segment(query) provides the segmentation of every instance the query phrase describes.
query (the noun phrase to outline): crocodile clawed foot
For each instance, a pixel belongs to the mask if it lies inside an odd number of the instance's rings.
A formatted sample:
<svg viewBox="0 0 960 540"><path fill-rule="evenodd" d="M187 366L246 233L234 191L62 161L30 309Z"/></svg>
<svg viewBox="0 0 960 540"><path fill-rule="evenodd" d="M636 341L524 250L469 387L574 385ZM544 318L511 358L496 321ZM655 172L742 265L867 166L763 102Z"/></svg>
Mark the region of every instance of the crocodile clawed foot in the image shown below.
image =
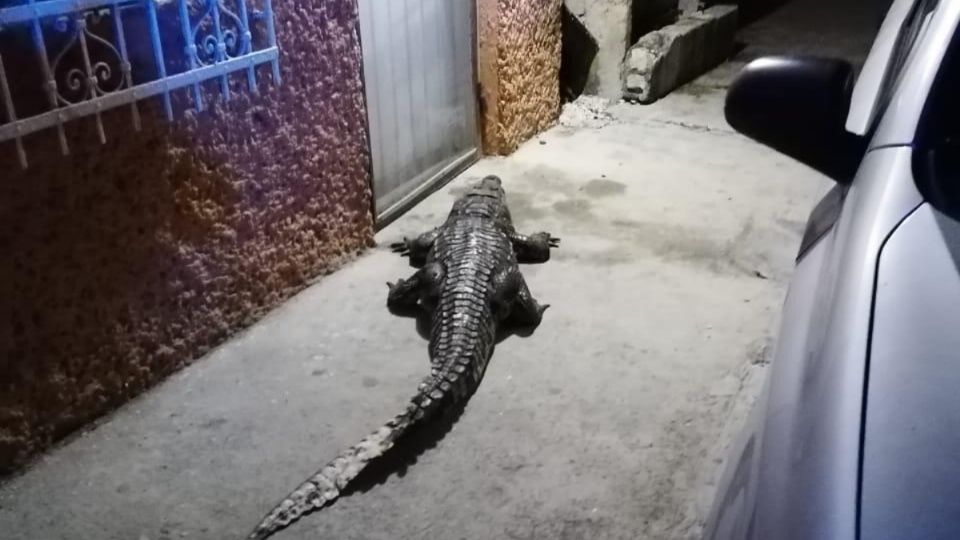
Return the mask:
<svg viewBox="0 0 960 540"><path fill-rule="evenodd" d="M536 243L541 245L541 246L545 245L550 248L554 248L559 247L560 242L560 238L554 237L548 232L543 231L532 235L531 239Z"/></svg>
<svg viewBox="0 0 960 540"><path fill-rule="evenodd" d="M401 242L395 242L390 244L391 251L399 254L402 256L410 256L410 250L406 238Z"/></svg>

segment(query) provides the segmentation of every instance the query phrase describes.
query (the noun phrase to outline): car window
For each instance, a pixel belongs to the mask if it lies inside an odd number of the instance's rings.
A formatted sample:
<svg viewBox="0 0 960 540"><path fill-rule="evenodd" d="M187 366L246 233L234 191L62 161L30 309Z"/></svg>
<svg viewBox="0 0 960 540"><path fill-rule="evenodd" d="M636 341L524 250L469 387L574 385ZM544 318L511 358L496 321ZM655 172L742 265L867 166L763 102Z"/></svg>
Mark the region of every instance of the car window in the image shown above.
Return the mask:
<svg viewBox="0 0 960 540"><path fill-rule="evenodd" d="M925 122L921 122L921 133L917 135L920 142L926 146L941 146L948 145L955 148L960 138L960 90L960 44L960 33L958 33L944 58L933 86L924 112Z"/></svg>
<svg viewBox="0 0 960 540"><path fill-rule="evenodd" d="M888 105L912 50L928 26L932 17L933 12L940 0L923 0L915 3L907 17L898 35L896 44L888 61L889 63L881 88L876 107L878 112L875 118L879 121Z"/></svg>
<svg viewBox="0 0 960 540"><path fill-rule="evenodd" d="M941 210L955 218L960 218L960 29L955 34L942 62L922 114L916 138L916 148L914 156L915 174L919 188L926 198Z"/></svg>

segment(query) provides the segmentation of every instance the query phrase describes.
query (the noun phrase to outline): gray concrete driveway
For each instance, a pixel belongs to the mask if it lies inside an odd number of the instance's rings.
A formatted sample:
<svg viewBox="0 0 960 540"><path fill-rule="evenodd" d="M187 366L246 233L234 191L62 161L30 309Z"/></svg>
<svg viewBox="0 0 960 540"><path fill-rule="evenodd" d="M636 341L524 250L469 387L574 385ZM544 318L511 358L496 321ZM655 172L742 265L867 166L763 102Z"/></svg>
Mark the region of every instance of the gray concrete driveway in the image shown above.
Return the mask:
<svg viewBox="0 0 960 540"><path fill-rule="evenodd" d="M498 347L482 385L457 420L433 432L435 440L411 453L396 473L373 478L362 489L277 535L276 539L692 539L698 536L724 451L754 397L777 327L777 318L806 216L829 183L817 174L732 132L722 119L722 97L735 61L650 107L615 105L609 125L599 128L556 127L504 159L486 159L378 235L381 245L439 224L462 186L490 172L503 176L518 227L525 231L547 230L564 239L552 262L523 269L534 295L553 305L535 334L507 338ZM241 539L273 504L315 469L399 411L428 368L426 345L411 319L394 317L385 310L386 282L412 273L403 260L379 247L301 293L259 323L84 434L44 456L24 474L0 486L0 536L6 539ZM749 31L776 41L778 32L762 26ZM868 38L847 52L863 54Z"/></svg>

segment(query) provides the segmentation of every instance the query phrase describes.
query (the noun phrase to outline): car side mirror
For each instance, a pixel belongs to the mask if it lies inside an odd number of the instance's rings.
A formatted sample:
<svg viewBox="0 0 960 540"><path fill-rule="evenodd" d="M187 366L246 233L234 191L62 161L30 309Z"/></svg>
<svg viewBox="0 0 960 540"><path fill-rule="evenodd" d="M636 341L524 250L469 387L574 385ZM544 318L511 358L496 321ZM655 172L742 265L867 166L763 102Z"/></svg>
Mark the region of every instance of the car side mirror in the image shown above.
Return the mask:
<svg viewBox="0 0 960 540"><path fill-rule="evenodd" d="M745 67L728 90L725 106L725 115L729 124L740 133L802 162L841 183L850 183L864 154L866 146L864 139L846 131L844 127L849 108L854 80L852 65L842 60L815 57L771 56L754 60Z"/></svg>

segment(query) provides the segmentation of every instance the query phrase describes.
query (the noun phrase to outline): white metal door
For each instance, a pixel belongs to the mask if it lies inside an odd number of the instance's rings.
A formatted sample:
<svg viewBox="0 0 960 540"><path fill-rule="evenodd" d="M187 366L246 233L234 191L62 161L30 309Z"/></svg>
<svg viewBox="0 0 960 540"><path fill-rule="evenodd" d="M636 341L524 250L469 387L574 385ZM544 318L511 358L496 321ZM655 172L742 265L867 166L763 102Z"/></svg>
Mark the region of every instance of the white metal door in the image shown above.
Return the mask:
<svg viewBox="0 0 960 540"><path fill-rule="evenodd" d="M361 34L372 159L373 187L378 226L385 225L430 191L456 175L479 157L479 139L475 68L475 0L359 0Z"/></svg>

